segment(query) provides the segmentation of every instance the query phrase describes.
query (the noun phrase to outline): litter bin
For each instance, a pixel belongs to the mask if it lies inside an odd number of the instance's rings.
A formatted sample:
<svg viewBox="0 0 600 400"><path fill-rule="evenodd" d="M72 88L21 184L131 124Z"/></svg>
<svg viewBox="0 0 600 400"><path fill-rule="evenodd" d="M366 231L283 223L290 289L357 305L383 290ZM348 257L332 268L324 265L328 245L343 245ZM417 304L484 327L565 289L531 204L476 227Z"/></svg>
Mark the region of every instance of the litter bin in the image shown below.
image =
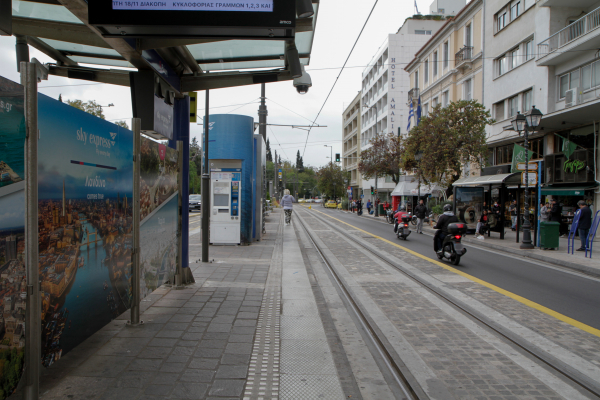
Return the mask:
<svg viewBox="0 0 600 400"><path fill-rule="evenodd" d="M379 216L383 216L385 215L384 208L382 203L380 203L378 207L379 207Z"/></svg>
<svg viewBox="0 0 600 400"><path fill-rule="evenodd" d="M560 223L552 221L541 221L540 224L540 247L543 249L558 249L559 245L560 229Z"/></svg>

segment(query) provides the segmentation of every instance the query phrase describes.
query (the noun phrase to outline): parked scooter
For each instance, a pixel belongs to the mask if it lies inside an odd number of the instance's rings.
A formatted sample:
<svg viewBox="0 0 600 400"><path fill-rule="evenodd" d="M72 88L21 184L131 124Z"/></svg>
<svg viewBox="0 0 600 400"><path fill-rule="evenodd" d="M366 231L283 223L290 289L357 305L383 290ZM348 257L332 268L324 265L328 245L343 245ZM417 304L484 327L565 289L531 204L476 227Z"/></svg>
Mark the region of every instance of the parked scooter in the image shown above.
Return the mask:
<svg viewBox="0 0 600 400"><path fill-rule="evenodd" d="M409 222L412 218L408 215L402 217L402 221L398 225L396 230L396 234L399 239L403 239L406 241L411 232L409 228Z"/></svg>
<svg viewBox="0 0 600 400"><path fill-rule="evenodd" d="M452 223L448 225L448 234L444 237L442 245L442 250L437 253L438 259L446 259L454 265L459 265L461 257L468 251L461 243L462 238L468 229L465 223Z"/></svg>

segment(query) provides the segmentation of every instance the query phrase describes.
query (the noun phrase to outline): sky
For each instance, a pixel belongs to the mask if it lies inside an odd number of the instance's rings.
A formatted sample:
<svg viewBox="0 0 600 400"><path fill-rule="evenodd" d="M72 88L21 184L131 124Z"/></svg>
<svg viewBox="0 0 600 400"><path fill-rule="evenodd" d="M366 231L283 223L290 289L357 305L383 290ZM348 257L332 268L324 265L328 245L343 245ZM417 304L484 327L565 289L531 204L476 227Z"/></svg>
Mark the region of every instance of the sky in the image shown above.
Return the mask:
<svg viewBox="0 0 600 400"><path fill-rule="evenodd" d="M315 123L327 128L313 128L307 140L307 130L269 126L266 133L272 148L283 158L295 162L297 151L303 156L304 164L319 167L329 162L330 153L342 153L342 112L361 89L362 73L385 40L387 34L396 33L406 18L414 15L414 2L409 0L378 0L374 11L330 97ZM266 84L268 114L268 123L289 125L296 124L309 125L315 119L339 73L375 1L347 0L321 0L310 63L306 68L312 79L312 87L306 95L298 95L291 81ZM86 81L50 76L48 81L39 83L40 92L56 99L62 94L63 99L95 100L102 105L115 104L103 109L107 120L129 120L132 116L130 89L114 85L96 84ZM253 116L258 123L258 111L260 92L260 85L210 90L210 113L229 113ZM17 82L19 78L16 68L15 38L2 36L0 42L0 75ZM35 57L42 62L53 62L51 58L30 47L30 56ZM432 0L416 0L420 13L427 14ZM198 116L204 116L204 92L198 92ZM191 125L191 134L201 141L202 126Z"/></svg>

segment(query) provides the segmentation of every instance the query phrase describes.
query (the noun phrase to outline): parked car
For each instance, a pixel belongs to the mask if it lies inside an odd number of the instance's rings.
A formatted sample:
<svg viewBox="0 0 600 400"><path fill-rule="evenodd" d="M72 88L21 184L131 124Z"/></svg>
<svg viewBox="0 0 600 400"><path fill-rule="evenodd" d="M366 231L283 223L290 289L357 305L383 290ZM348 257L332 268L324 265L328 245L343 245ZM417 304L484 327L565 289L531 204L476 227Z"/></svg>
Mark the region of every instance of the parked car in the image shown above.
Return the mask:
<svg viewBox="0 0 600 400"><path fill-rule="evenodd" d="M194 194L196 195L190 195L189 198L189 212L196 210L200 211L201 209L201 195Z"/></svg>
<svg viewBox="0 0 600 400"><path fill-rule="evenodd" d="M336 201L332 200L328 200L325 204L324 206L327 208L337 208L337 204Z"/></svg>

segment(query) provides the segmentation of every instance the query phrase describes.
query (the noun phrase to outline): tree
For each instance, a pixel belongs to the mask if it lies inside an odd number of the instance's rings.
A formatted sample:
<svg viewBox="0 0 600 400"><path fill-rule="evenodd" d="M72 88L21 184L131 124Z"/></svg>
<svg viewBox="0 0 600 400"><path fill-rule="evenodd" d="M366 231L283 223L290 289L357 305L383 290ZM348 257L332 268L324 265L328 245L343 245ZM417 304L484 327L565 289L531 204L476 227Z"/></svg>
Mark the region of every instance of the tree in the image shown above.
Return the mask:
<svg viewBox="0 0 600 400"><path fill-rule="evenodd" d="M300 154L299 150L298 149L296 160L296 168L300 170L302 170L304 168L303 164L303 160Z"/></svg>
<svg viewBox="0 0 600 400"><path fill-rule="evenodd" d="M82 102L84 101L76 99L74 100L66 100L66 103L74 107L93 115L100 118L105 119L103 112L102 106L101 106L93 100L86 102Z"/></svg>
<svg viewBox="0 0 600 400"><path fill-rule="evenodd" d="M404 153L401 159L401 165L406 171L418 166L416 173L424 182L447 187L448 193L451 193L451 185L462 176L463 166L467 164L478 167L483 167L488 154L485 126L495 122L483 105L474 100L461 100L456 102L452 102L445 107L437 106L431 111L429 115L421 119L419 125L411 129L406 140ZM415 160L416 152L422 152L422 157L418 165Z"/></svg>
<svg viewBox="0 0 600 400"><path fill-rule="evenodd" d="M344 176L340 166L333 162L329 162L327 165L318 170L317 175L318 182L317 186L319 190L330 198L344 197Z"/></svg>
<svg viewBox="0 0 600 400"><path fill-rule="evenodd" d="M267 139L266 146L266 159L268 162L272 162L273 160L273 158L271 150L270 143L269 139Z"/></svg>
<svg viewBox="0 0 600 400"><path fill-rule="evenodd" d="M62 103L63 102L62 98L62 94L59 94L59 96L58 101Z"/></svg>
<svg viewBox="0 0 600 400"><path fill-rule="evenodd" d="M122 120L123 121L118 121L114 122L115 124L116 125L117 125L126 129L129 129L129 127L126 121Z"/></svg>
<svg viewBox="0 0 600 400"><path fill-rule="evenodd" d="M361 151L358 169L365 179L370 179L376 177L390 176L393 182L398 184L400 175L401 161L402 156L405 150L404 145L404 141L391 133L387 134L376 134L370 141L371 146L365 150Z"/></svg>

